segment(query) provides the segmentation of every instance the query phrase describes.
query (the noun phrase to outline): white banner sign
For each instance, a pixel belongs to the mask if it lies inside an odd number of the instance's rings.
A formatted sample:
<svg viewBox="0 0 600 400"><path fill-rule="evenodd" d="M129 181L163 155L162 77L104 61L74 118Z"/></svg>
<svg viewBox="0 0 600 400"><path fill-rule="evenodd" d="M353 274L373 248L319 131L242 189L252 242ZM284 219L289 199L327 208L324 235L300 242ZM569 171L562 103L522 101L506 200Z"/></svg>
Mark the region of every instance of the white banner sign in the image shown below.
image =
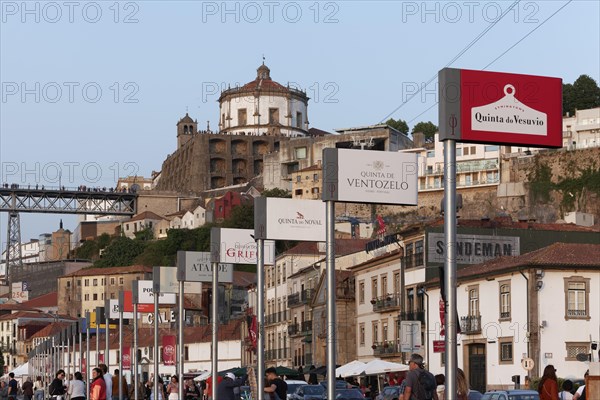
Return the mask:
<svg viewBox="0 0 600 400"><path fill-rule="evenodd" d="M153 281L155 286L154 290L161 293L178 293L179 287L177 277L177 268L173 267L155 266L153 269ZM155 279L158 275L159 280Z"/></svg>
<svg viewBox="0 0 600 400"><path fill-rule="evenodd" d="M110 302L109 317L111 319L118 319L119 317L119 303L117 299L110 299L109 302ZM133 312L123 312L123 319L133 319Z"/></svg>
<svg viewBox="0 0 600 400"><path fill-rule="evenodd" d="M256 239L288 240L326 242L326 205L323 201L311 200L299 200L283 198L271 198L257 197L254 203L254 218L255 224L254 235Z"/></svg>
<svg viewBox="0 0 600 400"><path fill-rule="evenodd" d="M417 155L413 153L326 148L323 151L323 176L322 201L330 201L406 205L417 205L418 180Z"/></svg>
<svg viewBox="0 0 600 400"><path fill-rule="evenodd" d="M179 281L194 282L212 282L212 265L210 252L177 251L177 278ZM233 264L220 264L218 266L218 281L221 283L233 283Z"/></svg>
<svg viewBox="0 0 600 400"><path fill-rule="evenodd" d="M401 335L401 339L400 343L402 352L416 352L420 351L422 346L421 339L421 321L400 321Z"/></svg>
<svg viewBox="0 0 600 400"><path fill-rule="evenodd" d="M238 264L257 264L257 245L253 237L255 230L247 229L212 228L211 233L211 261L214 262ZM275 241L264 241L264 265L274 265L275 257Z"/></svg>
<svg viewBox="0 0 600 400"><path fill-rule="evenodd" d="M147 280L139 280L138 283L138 304L154 304L153 281ZM176 293L159 293L159 304L176 304Z"/></svg>

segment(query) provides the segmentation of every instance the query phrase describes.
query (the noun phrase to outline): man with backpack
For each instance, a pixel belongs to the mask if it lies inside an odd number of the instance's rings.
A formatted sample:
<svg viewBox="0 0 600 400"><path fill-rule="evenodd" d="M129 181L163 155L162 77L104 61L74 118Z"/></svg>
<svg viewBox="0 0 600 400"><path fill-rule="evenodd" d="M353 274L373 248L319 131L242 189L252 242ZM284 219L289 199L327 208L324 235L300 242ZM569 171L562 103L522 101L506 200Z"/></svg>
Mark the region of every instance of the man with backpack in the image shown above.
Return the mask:
<svg viewBox="0 0 600 400"><path fill-rule="evenodd" d="M437 385L434 376L428 371L424 369L423 360L422 356L416 353L411 355L409 363L409 371L405 380L406 381L406 385L403 396L403 400L438 400L436 389Z"/></svg>

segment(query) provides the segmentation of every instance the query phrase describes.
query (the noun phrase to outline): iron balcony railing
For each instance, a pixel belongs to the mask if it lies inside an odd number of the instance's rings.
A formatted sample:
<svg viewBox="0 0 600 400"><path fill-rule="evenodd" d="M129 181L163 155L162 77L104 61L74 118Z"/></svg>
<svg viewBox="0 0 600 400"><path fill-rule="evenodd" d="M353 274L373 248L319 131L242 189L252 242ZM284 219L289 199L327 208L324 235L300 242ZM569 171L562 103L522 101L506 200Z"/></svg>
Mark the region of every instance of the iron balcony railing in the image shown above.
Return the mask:
<svg viewBox="0 0 600 400"><path fill-rule="evenodd" d="M288 296L288 307L289 307L301 304L307 304L311 301L314 294L314 289L305 289L301 291L302 292L292 294Z"/></svg>
<svg viewBox="0 0 600 400"><path fill-rule="evenodd" d="M391 311L400 309L401 303L401 298L400 294L396 293L397 294L389 294L385 296L379 297L371 301L373 308L373 312L380 312Z"/></svg>
<svg viewBox="0 0 600 400"><path fill-rule="evenodd" d="M405 311L400 313L400 317L402 321L419 321L423 324L425 324L425 311L423 310L416 310L412 311Z"/></svg>

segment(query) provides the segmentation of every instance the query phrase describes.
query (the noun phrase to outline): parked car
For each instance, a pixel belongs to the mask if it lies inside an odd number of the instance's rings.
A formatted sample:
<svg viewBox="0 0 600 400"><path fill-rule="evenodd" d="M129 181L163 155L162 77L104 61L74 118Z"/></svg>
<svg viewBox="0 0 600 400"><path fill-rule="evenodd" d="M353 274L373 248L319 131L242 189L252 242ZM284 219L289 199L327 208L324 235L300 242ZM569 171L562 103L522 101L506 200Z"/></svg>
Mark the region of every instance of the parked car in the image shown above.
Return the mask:
<svg viewBox="0 0 600 400"><path fill-rule="evenodd" d="M335 400L364 400L365 398L362 392L358 389L336 389L335 393L336 397Z"/></svg>
<svg viewBox="0 0 600 400"><path fill-rule="evenodd" d="M296 391L298 387L303 386L308 384L304 381L300 380L285 380L285 381L287 385L287 400L292 400L292 394Z"/></svg>
<svg viewBox="0 0 600 400"><path fill-rule="evenodd" d="M483 395L482 400L540 400L539 393L536 391L530 390L514 389L516 390L496 391L488 391Z"/></svg>
<svg viewBox="0 0 600 400"><path fill-rule="evenodd" d="M296 391L291 395L291 400L323 400L325 393L325 388L321 385L303 385L298 387L297 387Z"/></svg>
<svg viewBox="0 0 600 400"><path fill-rule="evenodd" d="M351 385L345 381L339 379L335 381L336 389L347 389L351 388ZM327 381L323 381L319 383L326 389L327 387Z"/></svg>
<svg viewBox="0 0 600 400"><path fill-rule="evenodd" d="M377 395L377 399L380 400L398 400L400 396L400 386L388 386L383 389L381 393Z"/></svg>

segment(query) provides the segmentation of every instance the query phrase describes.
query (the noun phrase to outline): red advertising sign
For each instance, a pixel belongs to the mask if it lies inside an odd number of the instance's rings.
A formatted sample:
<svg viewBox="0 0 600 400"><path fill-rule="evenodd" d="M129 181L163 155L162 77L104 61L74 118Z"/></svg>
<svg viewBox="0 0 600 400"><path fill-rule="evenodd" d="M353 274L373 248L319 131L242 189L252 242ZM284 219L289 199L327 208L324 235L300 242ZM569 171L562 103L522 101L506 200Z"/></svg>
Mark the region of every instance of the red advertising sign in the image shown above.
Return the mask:
<svg viewBox="0 0 600 400"><path fill-rule="evenodd" d="M166 335L162 337L162 347L163 345L162 351L163 361L164 365L175 365L176 351L176 336L172 335Z"/></svg>
<svg viewBox="0 0 600 400"><path fill-rule="evenodd" d="M562 80L558 78L495 72L444 68L439 73L439 110L440 140L454 139L459 142L523 145L526 146L555 148L562 147Z"/></svg>
<svg viewBox="0 0 600 400"><path fill-rule="evenodd" d="M130 370L131 368L131 348L128 346L123 346L122 363L123 370Z"/></svg>
<svg viewBox="0 0 600 400"><path fill-rule="evenodd" d="M433 343L433 352L436 353L445 353L445 341L443 340L434 340Z"/></svg>
<svg viewBox="0 0 600 400"><path fill-rule="evenodd" d="M133 303L132 292L130 291L124 291L124 300L123 311L126 312L133 312ZM154 305L152 304L138 304L138 313L153 313L154 311Z"/></svg>
<svg viewBox="0 0 600 400"><path fill-rule="evenodd" d="M82 373L85 374L87 373L86 359L84 357L82 360Z"/></svg>

